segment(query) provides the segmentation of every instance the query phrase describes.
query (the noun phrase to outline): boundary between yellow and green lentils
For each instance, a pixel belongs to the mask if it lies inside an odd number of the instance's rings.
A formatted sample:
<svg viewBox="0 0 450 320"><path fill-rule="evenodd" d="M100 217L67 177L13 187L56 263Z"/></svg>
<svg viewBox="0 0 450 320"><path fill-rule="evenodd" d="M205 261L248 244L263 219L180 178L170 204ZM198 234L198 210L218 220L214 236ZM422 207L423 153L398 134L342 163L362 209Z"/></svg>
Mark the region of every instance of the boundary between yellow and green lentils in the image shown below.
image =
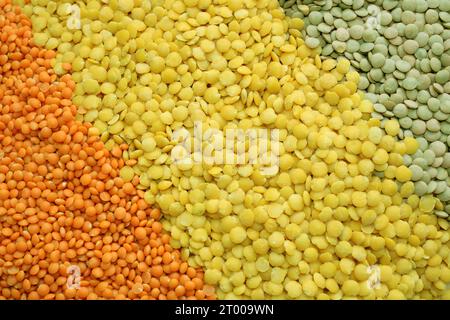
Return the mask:
<svg viewBox="0 0 450 320"><path fill-rule="evenodd" d="M306 0L280 0L280 5L284 8L287 15L304 19L306 25L302 32L306 37L306 44L312 48L322 47L320 55L332 57L344 56L350 60L352 65L361 75L359 88L367 91L367 98L374 102L374 117L382 119L382 128L386 120L397 118L401 126L400 136L416 136L421 146L416 154L405 156L405 163L412 171L416 194L420 196L430 194L439 198L444 203L444 209L433 212L440 217L449 218L450 210L450 121L450 2L446 0L342 0L337 1L329 0L320 1Z"/></svg>

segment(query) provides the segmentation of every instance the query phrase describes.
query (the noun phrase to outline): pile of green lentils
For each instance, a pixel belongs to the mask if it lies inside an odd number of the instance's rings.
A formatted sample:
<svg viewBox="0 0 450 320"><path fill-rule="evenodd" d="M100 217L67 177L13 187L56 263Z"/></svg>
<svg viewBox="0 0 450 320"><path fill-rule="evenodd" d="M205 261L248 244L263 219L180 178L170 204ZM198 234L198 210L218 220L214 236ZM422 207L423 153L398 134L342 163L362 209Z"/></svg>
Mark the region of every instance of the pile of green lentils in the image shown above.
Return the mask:
<svg viewBox="0 0 450 320"><path fill-rule="evenodd" d="M396 117L401 125L400 137L413 136L417 138L420 148L414 155L405 155L405 163L413 173L412 179L415 183L415 191L420 196L431 194L440 199L445 205L444 210L435 212L439 217L448 218L450 213L450 116L450 81L450 1L443 0L279 0L280 4L288 16L303 18L305 25L303 32L306 45L311 48L322 48L321 56L334 58L344 56L351 61L351 66L361 74L359 88L366 92L366 98L374 103L373 117L381 119L382 127L386 120Z"/></svg>

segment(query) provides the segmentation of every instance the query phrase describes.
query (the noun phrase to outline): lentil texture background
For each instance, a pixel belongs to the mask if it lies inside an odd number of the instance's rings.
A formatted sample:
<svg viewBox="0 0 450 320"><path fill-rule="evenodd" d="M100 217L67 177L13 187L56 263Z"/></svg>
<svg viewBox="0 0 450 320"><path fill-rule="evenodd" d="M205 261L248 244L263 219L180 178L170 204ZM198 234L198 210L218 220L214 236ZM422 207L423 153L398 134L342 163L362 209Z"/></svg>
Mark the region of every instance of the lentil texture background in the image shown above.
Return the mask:
<svg viewBox="0 0 450 320"><path fill-rule="evenodd" d="M94 122L109 147L123 139L131 145L126 157L137 159L120 172L125 179L140 174L140 188L146 189L145 200L160 206L166 218L165 228L171 232L174 246L182 248L183 255L191 264L206 267L205 282L217 286L220 298L404 298L443 298L448 277L448 222L425 213L443 208L441 202L431 197L418 198L412 194L411 172L402 164L402 154L415 152L418 146L414 139L395 142L399 129L395 121L389 124L386 135L378 126L380 122L368 119L373 106L357 92L358 74L350 72L348 61L321 60L318 56L319 50L309 50L300 36L303 21L285 18L276 1L187 1L111 2L109 7L94 0L81 5L82 29L69 38L62 22L37 5L27 9L41 31L42 44L52 46L57 43L61 57L57 62L72 63L77 87L74 102L80 106L80 114L85 120ZM176 142L171 133L182 126L192 131L193 121L201 121L205 128L277 128L281 130L281 146L280 171L274 176L263 176L257 167L201 164L179 165L172 163L170 152ZM375 291L367 287L367 265L381 266L382 284ZM47 7L58 14L58 6L48 2ZM431 265L426 257L433 257Z"/></svg>
<svg viewBox="0 0 450 320"><path fill-rule="evenodd" d="M311 0L285 1L279 1L288 16L304 18L306 26L303 31L308 46L312 48L321 48L321 56L333 57L344 56L350 60L352 65L361 75L359 88L368 91L366 97L374 103L374 117L382 119L382 127L388 119L397 118L401 127L400 136L416 136L421 146L416 154L405 156L405 163L412 171L415 184L415 191L419 196L431 194L439 198L444 204L444 209L434 211L438 216L448 218L450 213L450 95L450 2L446 0L391 0L387 1L377 0L368 1L360 0Z"/></svg>
<svg viewBox="0 0 450 320"><path fill-rule="evenodd" d="M8 1L0 0L0 299L197 299L214 298L213 292L203 285L203 274L180 260L180 252L169 246L170 237L162 232L159 210L151 208L143 199L143 191L136 190L137 176L127 183L118 175L124 164L122 153L126 146L113 148L109 153L96 134L97 130L90 125L75 120L76 108L70 101L75 85L69 75L58 77L50 66L56 52L38 48L32 43L31 21ZM78 268L80 279L70 273L71 266Z"/></svg>
<svg viewBox="0 0 450 320"><path fill-rule="evenodd" d="M172 244L192 266L205 268L205 282L216 287L219 299L339 299L346 298L383 299L433 299L448 298L449 292L446 286L450 280L449 240L448 221L428 213L444 209L443 202L431 196L419 197L413 194L412 172L403 163L403 155L415 153L420 144L412 137L396 140L401 128L396 120L389 121L382 130L378 119L370 119L374 107L358 90L359 74L349 71L350 61L319 58L320 48L310 49L301 36L303 21L285 17L276 0L109 1L78 1L81 13L81 30L67 30L67 2L38 0L23 9L31 16L39 43L58 50L55 66L58 75L72 70L76 87L73 102L78 106L79 118L94 124L109 150L125 141L130 146L123 155L127 165L119 172L124 181L133 181L134 173L140 176L138 188L145 191L144 199L152 206L160 207L164 218L163 227L172 234ZM177 164L173 162L171 151L179 142L172 132L185 127L192 134L195 121L200 121L205 129L260 128L281 130L279 171L272 175L263 175L259 166L198 163ZM381 277L379 286L369 287L369 266L379 267ZM220 159L220 151L213 155Z"/></svg>

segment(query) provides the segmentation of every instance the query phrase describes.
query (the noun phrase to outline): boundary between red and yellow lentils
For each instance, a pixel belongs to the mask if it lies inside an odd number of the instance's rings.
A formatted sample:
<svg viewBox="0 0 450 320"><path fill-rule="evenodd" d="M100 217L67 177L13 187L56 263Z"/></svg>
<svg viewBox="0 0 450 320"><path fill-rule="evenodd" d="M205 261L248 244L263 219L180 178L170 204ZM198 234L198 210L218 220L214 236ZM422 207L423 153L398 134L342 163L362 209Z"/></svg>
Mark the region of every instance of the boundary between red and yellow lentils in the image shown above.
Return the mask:
<svg viewBox="0 0 450 320"><path fill-rule="evenodd" d="M75 86L69 75L58 77L50 66L56 52L39 48L32 44L31 23L18 7L11 5L9 1L0 0L0 295L0 299L209 299L215 297L212 290L203 284L203 273L180 260L180 252L171 248L169 235L162 232L159 210L150 207L143 199L143 191L136 190L137 176L128 183L119 178L119 170L125 164L121 153L128 148L124 145L106 150L95 129L89 124L75 120L76 108L70 100ZM80 288L68 288L67 268L72 265L80 269Z"/></svg>

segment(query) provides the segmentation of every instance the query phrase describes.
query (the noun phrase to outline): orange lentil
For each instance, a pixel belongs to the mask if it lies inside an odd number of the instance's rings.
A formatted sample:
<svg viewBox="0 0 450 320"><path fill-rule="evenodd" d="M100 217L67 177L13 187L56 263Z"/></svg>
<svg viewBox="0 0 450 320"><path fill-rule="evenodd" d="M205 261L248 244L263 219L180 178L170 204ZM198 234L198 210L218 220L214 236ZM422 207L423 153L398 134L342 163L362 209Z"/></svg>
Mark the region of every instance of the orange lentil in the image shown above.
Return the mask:
<svg viewBox="0 0 450 320"><path fill-rule="evenodd" d="M145 239L147 235L145 228L141 227L137 227L139 228L136 228L134 234L136 238L136 239L141 240Z"/></svg>

